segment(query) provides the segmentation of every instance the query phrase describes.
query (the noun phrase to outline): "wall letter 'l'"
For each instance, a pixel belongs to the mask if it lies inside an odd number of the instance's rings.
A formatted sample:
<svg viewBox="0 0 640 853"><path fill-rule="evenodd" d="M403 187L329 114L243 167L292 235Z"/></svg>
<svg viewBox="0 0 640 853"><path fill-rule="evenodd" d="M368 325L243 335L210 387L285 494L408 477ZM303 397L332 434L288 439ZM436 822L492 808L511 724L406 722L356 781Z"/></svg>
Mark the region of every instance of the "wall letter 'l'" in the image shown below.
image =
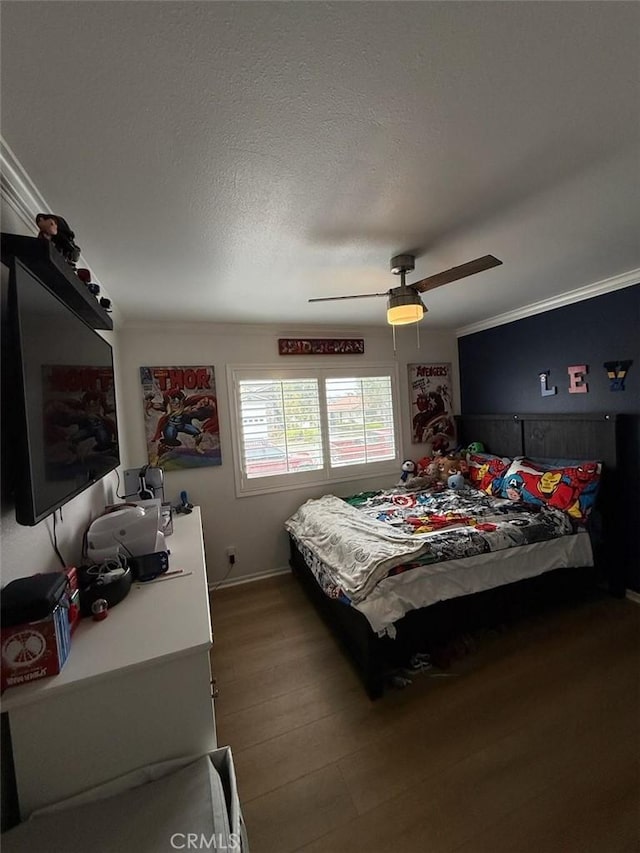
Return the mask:
<svg viewBox="0 0 640 853"><path fill-rule="evenodd" d="M550 388L547 387L548 372L540 372L539 377L541 389L541 393L542 397L554 395L557 393L557 387L553 386Z"/></svg>

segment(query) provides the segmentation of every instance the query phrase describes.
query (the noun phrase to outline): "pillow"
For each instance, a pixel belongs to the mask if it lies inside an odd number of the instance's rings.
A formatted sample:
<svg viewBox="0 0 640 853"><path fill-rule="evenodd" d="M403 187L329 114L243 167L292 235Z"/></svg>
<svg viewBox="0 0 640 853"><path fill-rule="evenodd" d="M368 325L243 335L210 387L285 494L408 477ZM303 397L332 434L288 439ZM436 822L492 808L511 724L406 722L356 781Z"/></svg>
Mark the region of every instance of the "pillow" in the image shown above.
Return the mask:
<svg viewBox="0 0 640 853"><path fill-rule="evenodd" d="M511 459L486 453L468 453L467 458L468 470L470 483L475 487L491 495L499 495L501 490L502 478L511 463Z"/></svg>
<svg viewBox="0 0 640 853"><path fill-rule="evenodd" d="M525 458L536 466L546 470L550 468L558 468L577 467L583 464L582 460L574 458L534 457L515 457L516 460Z"/></svg>
<svg viewBox="0 0 640 853"><path fill-rule="evenodd" d="M600 462L592 461L578 461L571 466L557 467L540 464L524 457L513 461L504 475L501 488L502 496L513 501L523 501L531 504L552 506L567 513L575 520L581 523L585 522L595 502L602 466Z"/></svg>

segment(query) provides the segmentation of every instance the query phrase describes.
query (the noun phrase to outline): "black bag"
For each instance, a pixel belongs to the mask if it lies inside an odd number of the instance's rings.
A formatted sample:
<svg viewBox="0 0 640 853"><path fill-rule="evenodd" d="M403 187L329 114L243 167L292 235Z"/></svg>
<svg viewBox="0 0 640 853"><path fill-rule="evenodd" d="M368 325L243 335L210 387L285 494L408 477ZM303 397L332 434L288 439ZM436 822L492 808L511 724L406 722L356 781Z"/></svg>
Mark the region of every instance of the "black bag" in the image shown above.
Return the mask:
<svg viewBox="0 0 640 853"><path fill-rule="evenodd" d="M40 620L45 618L51 614L62 598L67 588L68 582L67 575L63 572L52 572L39 574L14 580L1 590L1 618L3 627L7 627Z"/></svg>

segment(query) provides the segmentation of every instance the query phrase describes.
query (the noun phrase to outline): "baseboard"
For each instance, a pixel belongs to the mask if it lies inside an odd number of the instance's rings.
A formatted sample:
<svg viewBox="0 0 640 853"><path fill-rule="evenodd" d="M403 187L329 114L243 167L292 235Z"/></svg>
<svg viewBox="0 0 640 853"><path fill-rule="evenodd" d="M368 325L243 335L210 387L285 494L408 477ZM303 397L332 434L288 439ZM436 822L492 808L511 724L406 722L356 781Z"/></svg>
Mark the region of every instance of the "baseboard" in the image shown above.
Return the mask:
<svg viewBox="0 0 640 853"><path fill-rule="evenodd" d="M632 601L637 604L640 604L640 593L632 590L626 589L626 598Z"/></svg>
<svg viewBox="0 0 640 853"><path fill-rule="evenodd" d="M288 567L284 567L275 570L247 575L237 578L229 578L219 582L208 583L208 587L210 591L220 589L225 587L229 587L262 580L279 575L290 573L291 569Z"/></svg>

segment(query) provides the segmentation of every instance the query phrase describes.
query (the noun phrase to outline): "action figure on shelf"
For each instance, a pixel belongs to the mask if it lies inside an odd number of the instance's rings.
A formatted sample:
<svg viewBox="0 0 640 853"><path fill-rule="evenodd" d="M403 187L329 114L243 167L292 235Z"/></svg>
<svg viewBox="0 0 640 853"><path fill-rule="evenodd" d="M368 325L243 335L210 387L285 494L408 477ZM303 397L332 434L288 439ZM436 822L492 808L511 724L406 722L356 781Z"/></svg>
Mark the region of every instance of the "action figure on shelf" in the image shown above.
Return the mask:
<svg viewBox="0 0 640 853"><path fill-rule="evenodd" d="M80 256L81 251L75 242L75 235L64 218L50 213L38 213L35 220L39 230L39 237L50 241L62 255L70 266L74 267Z"/></svg>

